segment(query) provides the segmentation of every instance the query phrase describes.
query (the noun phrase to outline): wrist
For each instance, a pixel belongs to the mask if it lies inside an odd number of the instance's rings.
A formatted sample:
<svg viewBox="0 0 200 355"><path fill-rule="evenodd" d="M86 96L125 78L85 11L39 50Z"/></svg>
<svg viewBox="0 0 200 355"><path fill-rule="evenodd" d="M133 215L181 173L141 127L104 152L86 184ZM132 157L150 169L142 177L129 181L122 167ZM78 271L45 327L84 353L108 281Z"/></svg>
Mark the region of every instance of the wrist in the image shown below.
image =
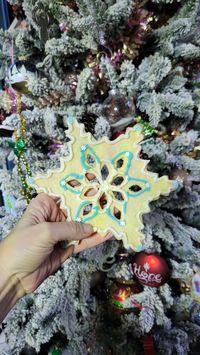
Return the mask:
<svg viewBox="0 0 200 355"><path fill-rule="evenodd" d="M5 317L20 298L22 298L24 295L23 291L21 287L20 282L17 278L13 276L9 276L6 272L4 272L3 268L1 268L0 283L0 324L1 324Z"/></svg>

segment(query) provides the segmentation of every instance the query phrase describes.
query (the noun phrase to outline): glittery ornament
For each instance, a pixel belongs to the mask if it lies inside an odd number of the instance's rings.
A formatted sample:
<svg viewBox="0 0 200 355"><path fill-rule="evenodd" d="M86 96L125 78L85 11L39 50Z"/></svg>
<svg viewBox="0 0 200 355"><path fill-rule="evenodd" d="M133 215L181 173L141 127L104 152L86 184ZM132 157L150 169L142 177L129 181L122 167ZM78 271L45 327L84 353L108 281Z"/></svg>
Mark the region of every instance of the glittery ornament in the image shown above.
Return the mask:
<svg viewBox="0 0 200 355"><path fill-rule="evenodd" d="M21 97L22 96L11 87L8 87L4 94L4 108L8 114L9 113L16 114L26 109L26 105L22 102Z"/></svg>
<svg viewBox="0 0 200 355"><path fill-rule="evenodd" d="M116 141L110 141L106 138L96 141L89 133L85 133L84 126L72 118L69 118L68 122L69 130L66 135L71 139L70 152L69 156L60 158L60 168L51 170L46 174L38 174L30 183L35 187L38 192L42 191L53 195L60 196L62 202L62 208L67 210L68 219L84 222L88 222L95 227L99 234L103 236L110 232L118 239L122 239L126 248L129 247L139 252L142 248L141 241L143 224L141 218L143 213L149 212L149 202L157 198L162 194L167 194L176 187L173 182L168 180L166 176L160 178L155 174L145 169L148 162L139 158L140 147L139 143L143 137L137 126L136 130L133 128L128 128L125 135L120 136Z"/></svg>
<svg viewBox="0 0 200 355"><path fill-rule="evenodd" d="M196 324L200 326L200 304L195 302L193 302L190 309L190 313L191 321Z"/></svg>
<svg viewBox="0 0 200 355"><path fill-rule="evenodd" d="M30 92L28 88L28 83L29 79L34 78L37 76L37 71L36 66L27 61L18 61L16 62L10 66L8 74L8 78L9 82L14 90L15 90L21 94L29 94Z"/></svg>
<svg viewBox="0 0 200 355"><path fill-rule="evenodd" d="M118 89L112 89L109 93L109 95L103 103L102 109L102 113L105 118L110 124L113 128L121 129L126 126L131 122L133 121L134 115L134 106L132 102L126 99L126 97L121 94Z"/></svg>
<svg viewBox="0 0 200 355"><path fill-rule="evenodd" d="M126 42L123 44L122 53L123 54L130 59L132 59L136 57L137 57L138 53L139 45L138 45L135 43L131 43L127 42L126 44Z"/></svg>
<svg viewBox="0 0 200 355"><path fill-rule="evenodd" d="M133 274L137 279L140 283L151 287L158 287L166 283L169 278L170 274L170 270L168 265L164 258L157 254L147 254L143 252L141 252L136 254L133 258L132 265Z"/></svg>
<svg viewBox="0 0 200 355"><path fill-rule="evenodd" d="M141 285L136 282L135 281L132 285L128 285L117 283L112 286L110 294L110 304L113 310L117 313L122 313L120 314L135 312L133 313L139 314L140 310L141 312L142 306L135 300L134 299L134 294L139 294L142 290Z"/></svg>
<svg viewBox="0 0 200 355"><path fill-rule="evenodd" d="M122 55L121 59L119 58L122 61L127 58L131 60L135 59L139 55L139 51L141 44L145 44L147 38L152 29L151 28L151 23L154 18L150 12L142 8L142 4L138 1L134 1L133 9L128 19L126 24L120 30L120 34L121 32L120 38L113 38L109 45L113 52L117 52L120 47L120 52ZM119 66L119 60L117 64Z"/></svg>
<svg viewBox="0 0 200 355"><path fill-rule="evenodd" d="M55 91L51 91L46 95L37 99L36 105L38 105L40 109L41 108L48 106L58 106L62 103L67 102L69 98L69 95L67 94L63 94Z"/></svg>
<svg viewBox="0 0 200 355"><path fill-rule="evenodd" d="M118 68L120 65L124 57L124 56L121 50L117 49L119 50L113 54L111 58L111 62L114 68Z"/></svg>
<svg viewBox="0 0 200 355"><path fill-rule="evenodd" d="M169 175L170 178L174 180L176 180L182 182L184 186L191 187L192 185L192 181L190 177L190 174L186 171L182 169L176 168L176 167L172 169Z"/></svg>
<svg viewBox="0 0 200 355"><path fill-rule="evenodd" d="M140 116L138 117L137 118L137 122L141 124L143 128L143 133L146 139L147 138L151 136L156 132L155 128L154 128L149 124L150 123L143 120L142 119Z"/></svg>

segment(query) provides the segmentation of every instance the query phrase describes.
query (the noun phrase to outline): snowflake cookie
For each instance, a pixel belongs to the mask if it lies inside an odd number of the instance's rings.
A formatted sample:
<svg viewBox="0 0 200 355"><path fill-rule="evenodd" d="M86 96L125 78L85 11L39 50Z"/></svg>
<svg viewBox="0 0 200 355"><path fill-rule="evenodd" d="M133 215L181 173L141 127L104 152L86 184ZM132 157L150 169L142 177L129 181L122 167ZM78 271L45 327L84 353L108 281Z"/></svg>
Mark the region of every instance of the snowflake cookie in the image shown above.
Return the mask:
<svg viewBox="0 0 200 355"><path fill-rule="evenodd" d="M141 240L143 235L141 231L143 227L142 219L142 215L150 211L149 202L157 198L162 194L169 194L172 189L177 187L165 176L160 178L154 173L147 171L146 167L149 161L140 159L139 155L141 148L139 143L143 138L141 132L142 128L139 124L132 128L128 128L125 134L110 142L107 138L97 141L92 137L90 133L85 133L83 125L74 120L69 120L69 128L66 132L70 140L70 152L69 157L60 157L60 168L50 170L45 174L35 176L30 183L39 192L44 192L54 196L60 196L62 202L61 207L67 211L68 220L74 220L85 223L90 223L104 237L109 231L118 239L122 239L125 247L129 247L136 251L142 250Z"/></svg>

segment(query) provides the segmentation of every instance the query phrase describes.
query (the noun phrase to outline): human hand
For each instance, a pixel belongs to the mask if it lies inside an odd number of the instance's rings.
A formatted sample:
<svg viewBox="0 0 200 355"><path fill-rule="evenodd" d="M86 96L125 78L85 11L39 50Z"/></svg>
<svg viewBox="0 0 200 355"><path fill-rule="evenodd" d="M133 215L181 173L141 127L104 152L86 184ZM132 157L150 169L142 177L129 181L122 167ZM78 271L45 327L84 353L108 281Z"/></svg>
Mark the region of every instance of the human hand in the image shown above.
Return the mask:
<svg viewBox="0 0 200 355"><path fill-rule="evenodd" d="M27 294L33 292L47 277L58 269L63 262L75 252L79 252L83 250L97 245L110 238L110 236L104 238L93 232L93 227L87 224L83 224L71 222L66 222L66 214L59 208L58 199L50 197L46 194L42 193L32 200L20 221L11 233L1 243L0 251L1 271L6 273L8 277L16 278L23 294ZM74 240L80 241L80 244L70 246L65 249L61 248L58 242L63 241L69 241Z"/></svg>

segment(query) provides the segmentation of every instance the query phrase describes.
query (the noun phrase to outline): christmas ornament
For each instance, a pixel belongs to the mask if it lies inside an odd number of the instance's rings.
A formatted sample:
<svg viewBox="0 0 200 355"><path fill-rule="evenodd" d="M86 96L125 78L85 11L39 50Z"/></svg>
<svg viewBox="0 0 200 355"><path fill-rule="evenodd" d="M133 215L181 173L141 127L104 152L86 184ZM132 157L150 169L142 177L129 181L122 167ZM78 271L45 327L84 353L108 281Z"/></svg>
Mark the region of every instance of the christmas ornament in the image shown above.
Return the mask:
<svg viewBox="0 0 200 355"><path fill-rule="evenodd" d="M146 285L150 287L158 287L166 283L170 275L170 270L168 265L164 258L157 254L147 254L143 252L140 252L135 255L133 259L132 266L133 274L137 279L140 283Z"/></svg>
<svg viewBox="0 0 200 355"><path fill-rule="evenodd" d="M124 58L124 56L122 52L120 52L122 51L118 49L118 51L114 53L113 54L111 58L111 62L114 68L120 68L121 63Z"/></svg>
<svg viewBox="0 0 200 355"><path fill-rule="evenodd" d="M128 100L116 89L112 89L109 93L109 95L103 103L102 108L102 113L106 120L110 123L111 127L116 128L119 130L124 129L122 128L126 126L132 121L133 121L134 114L133 103L132 103Z"/></svg>
<svg viewBox="0 0 200 355"><path fill-rule="evenodd" d="M110 299L110 304L113 310L118 313L129 313L134 312L137 314L141 311L142 307L135 299L134 301L134 294L140 293L142 290L141 285L140 285L136 282L131 285L120 284L118 283L114 284L111 290Z"/></svg>
<svg viewBox="0 0 200 355"><path fill-rule="evenodd" d="M18 20L22 20L23 19L25 15L23 9L21 5L14 4L13 6L12 4L12 16L13 14L15 18L16 17Z"/></svg>
<svg viewBox="0 0 200 355"><path fill-rule="evenodd" d="M19 93L15 92L12 88L13 87L10 87L5 91L4 96L4 107L7 113L16 114L26 109L26 106L22 101Z"/></svg>
<svg viewBox="0 0 200 355"><path fill-rule="evenodd" d="M186 171L182 169L177 168L173 168L170 173L169 176L172 180L176 180L182 182L184 186L191 187L192 185L192 180L190 178L190 174Z"/></svg>
<svg viewBox="0 0 200 355"><path fill-rule="evenodd" d="M198 145L196 145L190 152L186 153L187 156L193 158L193 159L197 159L200 158L200 146Z"/></svg>
<svg viewBox="0 0 200 355"><path fill-rule="evenodd" d="M125 130L124 130L117 132L113 134L112 139L113 140L117 139L117 138L123 134L125 134Z"/></svg>
<svg viewBox="0 0 200 355"><path fill-rule="evenodd" d="M73 73L69 73L65 75L64 81L68 86L69 84L70 89L74 92L75 92L77 87L78 81L78 74L71 72Z"/></svg>
<svg viewBox="0 0 200 355"><path fill-rule="evenodd" d="M60 23L59 26L60 31L63 32L68 32L69 30L69 28L66 23Z"/></svg>
<svg viewBox="0 0 200 355"><path fill-rule="evenodd" d="M123 54L130 59L135 59L133 58L137 57L138 53L139 45L138 45L135 43L131 43L125 39L125 42L123 43L122 54Z"/></svg>
<svg viewBox="0 0 200 355"><path fill-rule="evenodd" d="M98 286L98 285L103 283L105 279L106 276L104 275L106 275L105 272L99 270L94 272L93 272L91 276L90 285L91 288L94 288Z"/></svg>
<svg viewBox="0 0 200 355"><path fill-rule="evenodd" d="M56 347L52 349L49 355L61 355L62 351L58 348Z"/></svg>
<svg viewBox="0 0 200 355"><path fill-rule="evenodd" d="M130 255L126 249L122 247L121 247L116 254L116 260L118 261L122 261L129 260L130 256Z"/></svg>
<svg viewBox="0 0 200 355"><path fill-rule="evenodd" d="M114 53L120 48L122 55L121 61L128 58L128 59L132 60L138 57L140 46L145 43L148 36L152 30L151 25L152 21L155 19L150 12L142 8L141 2L137 1L134 4L132 12L129 17L126 24L120 29L121 35L116 38L112 36L112 39L109 44L109 49L110 47Z"/></svg>
<svg viewBox="0 0 200 355"><path fill-rule="evenodd" d="M48 150L50 154L55 154L55 152L59 149L63 147L63 145L61 141L54 139L51 140L53 141L50 141L48 146Z"/></svg>
<svg viewBox="0 0 200 355"><path fill-rule="evenodd" d="M193 302L191 306L190 313L190 315L192 322L200 326L200 304L198 303Z"/></svg>
<svg viewBox="0 0 200 355"><path fill-rule="evenodd" d="M149 202L159 197L160 194L169 194L171 190L178 186L168 179L166 176L160 178L155 174L146 170L147 161L139 159L140 147L140 142L143 137L141 133L142 127L128 128L125 135L120 136L116 141L109 141L107 138L97 141L92 137L90 133L85 133L83 124L78 124L73 118L68 120L69 131L67 131L67 137L71 137L70 153L68 157L64 157L60 158L60 169L49 170L47 174L38 174L34 179L30 180L30 184L35 187L38 192L42 191L52 195L60 196L62 208L67 209L67 215L69 220L75 220L83 223L88 222L93 225L98 232L104 237L109 231L118 239L122 239L126 248L130 247L138 252L142 249L141 240L143 226L141 216L149 211Z"/></svg>
<svg viewBox="0 0 200 355"><path fill-rule="evenodd" d="M27 61L18 61L16 62L10 66L8 74L8 79L10 83L14 90L18 91L21 94L29 94L28 83L29 79L34 78L36 77L37 73L36 67L34 65Z"/></svg>
<svg viewBox="0 0 200 355"><path fill-rule="evenodd" d="M192 278L191 285L191 296L193 300L199 303L200 303L200 271L197 272L197 274L196 272Z"/></svg>
<svg viewBox="0 0 200 355"><path fill-rule="evenodd" d="M48 93L49 94L42 97L39 97L36 102L36 105L38 105L40 109L41 108L48 106L58 106L62 103L67 102L69 98L69 95L56 92L57 91L52 91Z"/></svg>
<svg viewBox="0 0 200 355"><path fill-rule="evenodd" d="M4 121L6 117L6 113L4 109L2 108L0 108L0 124Z"/></svg>
<svg viewBox="0 0 200 355"><path fill-rule="evenodd" d="M189 283L190 282L188 282L181 280L179 283L181 292L186 294L189 293L190 293L191 289L191 287Z"/></svg>
<svg viewBox="0 0 200 355"><path fill-rule="evenodd" d="M141 124L143 128L143 133L145 138L147 138L153 135L156 131L149 123L143 120L142 119L140 116L137 118L137 122Z"/></svg>
<svg viewBox="0 0 200 355"><path fill-rule="evenodd" d="M156 355L154 343L153 338L151 335L144 335L142 338L143 345L144 351L144 355Z"/></svg>

